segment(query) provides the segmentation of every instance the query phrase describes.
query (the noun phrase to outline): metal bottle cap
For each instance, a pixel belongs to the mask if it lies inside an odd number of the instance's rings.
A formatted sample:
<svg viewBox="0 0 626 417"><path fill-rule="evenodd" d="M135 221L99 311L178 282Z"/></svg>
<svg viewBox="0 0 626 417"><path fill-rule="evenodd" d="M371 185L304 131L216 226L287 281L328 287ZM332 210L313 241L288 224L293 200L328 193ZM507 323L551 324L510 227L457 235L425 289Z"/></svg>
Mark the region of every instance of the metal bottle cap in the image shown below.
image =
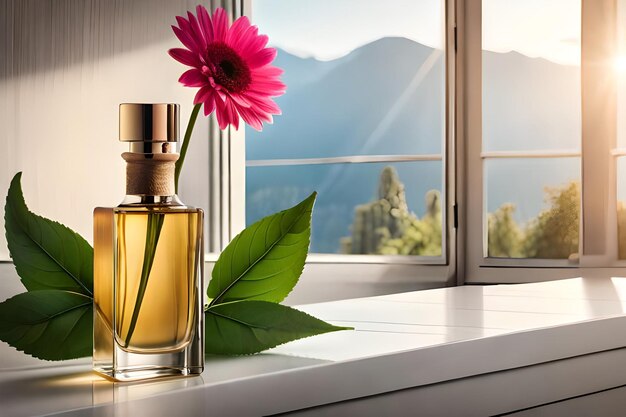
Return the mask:
<svg viewBox="0 0 626 417"><path fill-rule="evenodd" d="M161 103L157 104L145 103L122 103L119 107L119 140L123 142L130 142L130 152L151 153L168 153L175 152L175 145L168 142L178 142L179 122L179 105L171 103Z"/></svg>
<svg viewBox="0 0 626 417"><path fill-rule="evenodd" d="M157 104L131 103L124 103L119 106L119 129L120 141L129 143L129 152L125 152L121 155L127 163L126 169L127 177L126 185L127 195L162 196L175 196L175 163L179 156L176 152L176 142L178 138L179 105L167 103Z"/></svg>

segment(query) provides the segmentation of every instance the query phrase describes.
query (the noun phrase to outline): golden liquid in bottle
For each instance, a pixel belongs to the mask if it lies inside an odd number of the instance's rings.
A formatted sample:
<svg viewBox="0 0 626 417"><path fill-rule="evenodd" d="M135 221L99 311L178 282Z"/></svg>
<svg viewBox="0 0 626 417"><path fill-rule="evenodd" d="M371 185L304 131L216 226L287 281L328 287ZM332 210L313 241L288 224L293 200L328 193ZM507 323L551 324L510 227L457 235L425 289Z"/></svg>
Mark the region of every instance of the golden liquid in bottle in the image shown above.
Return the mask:
<svg viewBox="0 0 626 417"><path fill-rule="evenodd" d="M115 214L117 247L115 294L113 295L115 314L115 337L118 345L125 350L135 352L162 352L179 350L189 343L191 333L196 325L198 288L198 258L201 244L198 235L201 231L199 224L201 213L197 210L174 210L152 211L153 215L163 216L163 224L159 234L154 260L148 277L143 299L139 301L138 297L146 247L149 212L117 209ZM140 305L135 326L131 333L132 317L138 301Z"/></svg>

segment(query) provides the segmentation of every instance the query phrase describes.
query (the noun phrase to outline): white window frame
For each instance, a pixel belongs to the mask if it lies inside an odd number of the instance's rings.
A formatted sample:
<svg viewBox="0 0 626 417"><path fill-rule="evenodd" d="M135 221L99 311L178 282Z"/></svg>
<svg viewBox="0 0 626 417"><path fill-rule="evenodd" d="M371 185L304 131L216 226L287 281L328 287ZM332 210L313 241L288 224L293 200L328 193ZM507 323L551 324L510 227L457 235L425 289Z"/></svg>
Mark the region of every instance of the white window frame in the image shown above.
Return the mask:
<svg viewBox="0 0 626 417"><path fill-rule="evenodd" d="M446 119L446 132L441 158L445 158L445 171L443 176L445 187L445 201L442 205L442 216L445 220L443 231L443 254L441 258L412 256L314 254L308 256L306 273L317 276L327 276L330 267L334 274L343 275L358 274L361 281L386 279L381 275L395 275L390 280L415 280L430 283L432 287L456 283L456 245L455 212L456 191L455 182L455 149L454 142L455 116L455 13L454 0L445 0L446 4ZM209 160L211 165L210 180L210 206L207 212L209 230L207 259L212 262L229 241L245 227L245 170L246 166L244 129L237 131L230 128L221 132L215 122L214 117L210 117L211 142ZM252 0L212 0L211 8L224 7L230 14L233 19L242 15L251 16ZM414 160L422 160L424 156L417 156Z"/></svg>
<svg viewBox="0 0 626 417"><path fill-rule="evenodd" d="M459 231L467 244L458 261L466 267L466 283L495 283L532 282L582 276L613 276L623 274L618 268L625 266L626 262L617 259L616 157L626 154L622 149L615 149L616 127L616 86L611 65L614 54L616 7L616 0L582 0L581 23L582 139L581 152L561 151L531 152L482 152L482 0L467 0L458 4L457 15L459 30L458 75L457 88L461 97L457 110L459 117L457 135L467 157L460 162L459 172L464 172L461 197L460 222L465 226ZM483 161L487 158L513 158L545 157L581 157L582 191L579 260L575 263L565 260L487 258L486 253L486 221L484 203Z"/></svg>

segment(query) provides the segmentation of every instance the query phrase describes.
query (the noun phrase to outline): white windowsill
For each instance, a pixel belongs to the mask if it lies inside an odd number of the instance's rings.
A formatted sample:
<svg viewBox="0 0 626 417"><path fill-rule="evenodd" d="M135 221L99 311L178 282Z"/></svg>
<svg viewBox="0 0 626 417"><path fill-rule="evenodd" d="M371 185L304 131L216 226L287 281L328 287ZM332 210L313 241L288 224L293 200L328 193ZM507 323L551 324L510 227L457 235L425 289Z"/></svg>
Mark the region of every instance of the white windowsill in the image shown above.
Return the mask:
<svg viewBox="0 0 626 417"><path fill-rule="evenodd" d="M396 255L358 255L352 254L348 255L344 254L327 254L313 253L307 255L307 264L316 263L320 263L325 264L329 263L334 264L382 264L386 265L390 264L397 265L446 265L446 261L444 257L439 257ZM212 263L217 261L220 255L219 253L213 253L209 252L204 255L205 262Z"/></svg>
<svg viewBox="0 0 626 417"><path fill-rule="evenodd" d="M111 415L113 411L127 415L167 415L170 411L180 416L210 413L214 415L267 415L413 388L499 373L597 354L622 354L626 341L626 278L600 279L577 279L518 285L458 287L307 305L299 308L318 317L339 325L352 326L357 330L327 334L289 343L260 355L236 358L213 358L208 360L203 377L132 384L113 384L91 375L89 361L81 360L58 364L32 360L15 365L14 359L21 354L4 344L0 345L0 398L7 415L60 413L74 416L87 415ZM620 374L602 383L614 386L625 383Z"/></svg>

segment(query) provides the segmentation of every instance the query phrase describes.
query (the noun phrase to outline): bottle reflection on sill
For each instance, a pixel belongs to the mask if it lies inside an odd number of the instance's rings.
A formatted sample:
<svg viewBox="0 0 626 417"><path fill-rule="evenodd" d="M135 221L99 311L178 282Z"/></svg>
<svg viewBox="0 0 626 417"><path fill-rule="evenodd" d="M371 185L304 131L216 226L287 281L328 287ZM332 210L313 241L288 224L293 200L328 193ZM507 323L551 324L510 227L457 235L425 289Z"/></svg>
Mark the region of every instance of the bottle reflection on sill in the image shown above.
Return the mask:
<svg viewBox="0 0 626 417"><path fill-rule="evenodd" d="M204 381L201 376L187 377L188 378L171 377L133 382L114 382L93 373L93 379L91 379L92 389L92 402L93 406L130 401L150 397L161 394L203 385Z"/></svg>

